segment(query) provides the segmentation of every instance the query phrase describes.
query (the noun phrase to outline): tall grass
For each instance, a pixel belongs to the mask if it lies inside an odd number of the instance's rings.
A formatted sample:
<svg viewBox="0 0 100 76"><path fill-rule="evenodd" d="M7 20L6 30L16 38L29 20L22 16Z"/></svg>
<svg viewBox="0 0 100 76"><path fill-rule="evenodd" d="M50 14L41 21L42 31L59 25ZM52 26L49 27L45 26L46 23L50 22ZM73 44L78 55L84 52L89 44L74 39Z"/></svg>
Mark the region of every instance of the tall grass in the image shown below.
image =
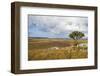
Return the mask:
<svg viewBox="0 0 100 76"><path fill-rule="evenodd" d="M31 39L33 40L29 40L28 45L28 60L46 60L61 59L74 59L87 58L88 57L87 46L85 46L79 47L81 46L78 47L74 46L72 47L73 42L74 44L73 40L53 40L45 39L47 40L43 39L42 40L40 39ZM79 40L79 43L87 43L87 40ZM60 48L58 49L47 49L49 48L56 47L55 46Z"/></svg>
<svg viewBox="0 0 100 76"><path fill-rule="evenodd" d="M64 50L59 50L61 49L57 50L37 50L31 51L33 50L29 51L29 60L47 60L50 59L48 60L53 59L74 59L87 58L87 54L88 56L87 51L86 49L80 49L76 48L72 49L73 48L69 47L68 48Z"/></svg>

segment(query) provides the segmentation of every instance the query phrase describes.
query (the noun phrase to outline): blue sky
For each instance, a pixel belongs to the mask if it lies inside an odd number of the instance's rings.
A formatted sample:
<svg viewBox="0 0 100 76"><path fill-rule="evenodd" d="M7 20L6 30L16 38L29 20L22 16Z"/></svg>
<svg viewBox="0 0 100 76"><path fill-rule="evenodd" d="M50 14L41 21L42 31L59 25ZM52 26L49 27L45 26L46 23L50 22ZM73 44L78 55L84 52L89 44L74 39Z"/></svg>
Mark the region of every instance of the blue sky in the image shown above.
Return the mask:
<svg viewBox="0 0 100 76"><path fill-rule="evenodd" d="M41 37L56 38L70 38L68 37L69 33L71 33L73 31L80 31L84 33L85 34L85 38L89 37L88 36L88 18L86 17L76 17L62 16L50 16L36 15L29 15L28 18L28 36L31 37Z"/></svg>

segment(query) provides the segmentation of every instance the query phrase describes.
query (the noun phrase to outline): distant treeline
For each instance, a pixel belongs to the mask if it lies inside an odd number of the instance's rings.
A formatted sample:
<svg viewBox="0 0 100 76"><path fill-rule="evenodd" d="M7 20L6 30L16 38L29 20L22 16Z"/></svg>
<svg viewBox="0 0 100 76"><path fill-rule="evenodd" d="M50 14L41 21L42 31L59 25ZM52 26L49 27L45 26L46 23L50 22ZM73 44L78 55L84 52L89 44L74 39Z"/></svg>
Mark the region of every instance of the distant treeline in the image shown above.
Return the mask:
<svg viewBox="0 0 100 76"><path fill-rule="evenodd" d="M69 38L55 38L43 37L28 37L28 39L61 39L72 40ZM87 40L89 38L83 38L80 40Z"/></svg>

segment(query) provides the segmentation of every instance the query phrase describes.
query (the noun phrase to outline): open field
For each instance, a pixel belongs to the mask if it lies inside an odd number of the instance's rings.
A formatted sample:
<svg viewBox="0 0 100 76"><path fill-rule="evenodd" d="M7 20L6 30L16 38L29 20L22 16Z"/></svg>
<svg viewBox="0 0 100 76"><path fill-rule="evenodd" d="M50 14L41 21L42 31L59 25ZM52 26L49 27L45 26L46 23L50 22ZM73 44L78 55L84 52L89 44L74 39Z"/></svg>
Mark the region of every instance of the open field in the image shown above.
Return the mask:
<svg viewBox="0 0 100 76"><path fill-rule="evenodd" d="M46 60L61 59L75 59L86 58L88 57L87 46L88 45L77 46L79 47L73 46L75 42L74 41L74 40L57 39L44 39L46 38L42 39L29 38L28 43L28 60ZM87 40L78 40L78 43L81 44L87 44Z"/></svg>

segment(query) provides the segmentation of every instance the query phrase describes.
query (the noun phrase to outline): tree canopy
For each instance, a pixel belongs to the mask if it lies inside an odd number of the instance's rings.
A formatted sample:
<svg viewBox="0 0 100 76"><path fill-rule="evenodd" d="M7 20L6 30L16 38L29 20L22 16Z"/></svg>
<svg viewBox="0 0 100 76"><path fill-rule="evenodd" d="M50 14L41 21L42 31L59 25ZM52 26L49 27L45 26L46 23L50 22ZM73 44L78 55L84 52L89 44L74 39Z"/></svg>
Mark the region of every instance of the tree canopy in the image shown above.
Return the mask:
<svg viewBox="0 0 100 76"><path fill-rule="evenodd" d="M79 31L73 31L73 32L69 34L69 37L75 40L78 40L85 36L84 33L83 33Z"/></svg>

